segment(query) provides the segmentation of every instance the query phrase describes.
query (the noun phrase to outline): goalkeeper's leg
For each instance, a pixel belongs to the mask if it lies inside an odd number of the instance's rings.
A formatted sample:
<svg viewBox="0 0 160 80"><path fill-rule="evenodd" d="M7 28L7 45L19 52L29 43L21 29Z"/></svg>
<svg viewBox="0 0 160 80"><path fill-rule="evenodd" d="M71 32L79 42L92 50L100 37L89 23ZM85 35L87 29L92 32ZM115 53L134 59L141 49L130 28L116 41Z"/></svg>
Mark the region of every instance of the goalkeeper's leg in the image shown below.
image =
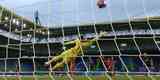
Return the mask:
<svg viewBox="0 0 160 80"><path fill-rule="evenodd" d="M54 67L52 68L57 68L62 66L66 61L67 64L70 60L70 58L68 58L73 56L73 52L70 48L69 50L67 50L63 52L58 56L54 57L50 60L47 62L45 62L46 67L47 66L51 64L53 62L55 62L56 63ZM68 56L70 57L67 57Z"/></svg>
<svg viewBox="0 0 160 80"><path fill-rule="evenodd" d="M53 62L53 61L57 61L61 59L61 56L56 56L54 57L50 60L47 62L45 62L46 67L47 66Z"/></svg>
<svg viewBox="0 0 160 80"><path fill-rule="evenodd" d="M58 68L63 67L65 63L65 61L61 61L63 62L58 63L55 65L54 65L52 69L54 70Z"/></svg>
<svg viewBox="0 0 160 80"><path fill-rule="evenodd" d="M50 64L55 61L55 62L60 60L63 59L64 54L68 53L70 51L68 50L64 51L60 54L61 55L55 56L50 60L47 62L45 62L45 64L46 66Z"/></svg>

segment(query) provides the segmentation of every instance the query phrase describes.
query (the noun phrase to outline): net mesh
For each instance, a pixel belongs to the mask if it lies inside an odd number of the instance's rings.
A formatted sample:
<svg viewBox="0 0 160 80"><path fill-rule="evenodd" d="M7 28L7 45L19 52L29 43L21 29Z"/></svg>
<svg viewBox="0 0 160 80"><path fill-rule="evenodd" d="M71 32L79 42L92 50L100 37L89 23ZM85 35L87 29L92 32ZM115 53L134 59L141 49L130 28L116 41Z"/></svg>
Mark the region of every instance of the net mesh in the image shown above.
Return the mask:
<svg viewBox="0 0 160 80"><path fill-rule="evenodd" d="M47 80L57 80L61 79L70 80L96 80L94 79L108 80L125 79L132 80L139 79L135 77L144 76L148 80L156 80L160 79L155 75L159 74L160 69L159 56L160 49L159 46L159 19L157 18L145 17L147 18L138 18L130 17L134 15L132 14L131 14L127 7L129 2L128 0L123 0L121 3L122 8L117 8L118 10L123 12L117 16L123 16L123 18L127 18L127 20L123 22L124 21L116 22L114 21L116 17L114 12L110 7L115 5L109 4L112 0L108 0L106 8L98 10L100 9L96 7L96 1L92 0L87 0L86 3L82 2L78 0L69 0L70 4L65 1L56 1L55 5L58 6L59 11L52 12L58 8L52 7L53 5L51 1L47 2L44 7L44 2L41 4L40 2L37 6L41 5L41 8L47 9L47 15L41 14L40 15L41 24L49 27L40 27L40 25L28 21L21 17L17 17L14 13L9 13L5 8L1 8L0 15L1 13L1 24L0 33L1 37L0 48L0 74L4 80L10 80L10 78L15 78L15 80L23 80L27 79L40 80L40 79ZM48 67L44 66L44 63L51 59L53 57L60 55L64 51L70 49L75 45L64 45L64 42L74 40L82 36L88 41L93 38L98 36L98 34L102 31L108 32L105 36L97 39L93 45L86 49L81 46L81 51L82 55L77 56L70 64L65 64L61 69L52 70L53 64ZM25 15L29 18L34 18L30 14L35 12L36 10L31 7L36 5L35 3L34 5L20 7L16 9L11 9L10 11ZM133 14L135 15L140 14L147 16L147 12L146 3L148 3L143 0L137 0L137 7L141 7L141 11ZM29 9L34 12L21 12L22 9ZM87 4L84 8L79 8L81 7L80 3ZM70 5L71 9L65 8L66 4ZM108 21L105 23L99 23L104 21ZM56 15L54 13L62 13ZM72 22L73 26L69 26ZM85 9L87 6L90 9ZM89 15L86 15L87 11ZM71 5L74 3L76 5Z"/></svg>

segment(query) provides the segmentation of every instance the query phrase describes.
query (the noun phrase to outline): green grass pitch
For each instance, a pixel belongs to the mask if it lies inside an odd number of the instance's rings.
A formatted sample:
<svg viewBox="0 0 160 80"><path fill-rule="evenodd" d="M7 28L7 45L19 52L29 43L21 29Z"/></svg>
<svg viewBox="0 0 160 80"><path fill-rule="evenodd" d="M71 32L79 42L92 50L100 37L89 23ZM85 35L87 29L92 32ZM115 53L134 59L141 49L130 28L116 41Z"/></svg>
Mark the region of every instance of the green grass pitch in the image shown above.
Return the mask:
<svg viewBox="0 0 160 80"><path fill-rule="evenodd" d="M21 76L20 79L19 79L16 77L0 77L0 80L48 80L52 80L52 78L48 76L33 76L35 77L31 76ZM108 77L104 75L100 75L88 76L88 77L80 75L78 76L79 75L70 76L73 78L71 79L77 80L89 80L89 78L92 80L109 80L109 78ZM160 80L160 75L156 75L152 76L149 77L144 75L145 76L141 75L140 76L136 75L138 76L134 75L129 75L130 78L132 78L132 80ZM129 76L123 75L118 75L112 80L131 80L127 77ZM51 76L55 79L53 80L70 80L70 78L67 76Z"/></svg>

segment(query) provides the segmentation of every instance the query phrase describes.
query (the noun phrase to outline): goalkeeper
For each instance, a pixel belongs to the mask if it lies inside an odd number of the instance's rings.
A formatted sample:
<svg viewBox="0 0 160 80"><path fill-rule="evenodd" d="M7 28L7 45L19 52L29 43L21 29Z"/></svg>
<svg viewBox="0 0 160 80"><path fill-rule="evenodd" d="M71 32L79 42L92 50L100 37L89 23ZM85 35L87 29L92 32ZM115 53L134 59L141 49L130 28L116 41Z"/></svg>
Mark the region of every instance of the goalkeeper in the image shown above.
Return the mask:
<svg viewBox="0 0 160 80"><path fill-rule="evenodd" d="M81 48L86 49L92 45L96 40L98 38L106 35L106 32L100 32L100 35L99 33L98 37L95 38L90 40L83 40L77 39L73 41L71 41L64 43L64 45L73 44L75 44L75 46L67 50L66 50L63 52L58 56L54 57L50 60L47 62L45 62L45 66L46 64L47 66L54 62L55 63L57 63L53 66L53 70L64 66L64 64L67 64L74 60L75 60L76 57L81 54Z"/></svg>

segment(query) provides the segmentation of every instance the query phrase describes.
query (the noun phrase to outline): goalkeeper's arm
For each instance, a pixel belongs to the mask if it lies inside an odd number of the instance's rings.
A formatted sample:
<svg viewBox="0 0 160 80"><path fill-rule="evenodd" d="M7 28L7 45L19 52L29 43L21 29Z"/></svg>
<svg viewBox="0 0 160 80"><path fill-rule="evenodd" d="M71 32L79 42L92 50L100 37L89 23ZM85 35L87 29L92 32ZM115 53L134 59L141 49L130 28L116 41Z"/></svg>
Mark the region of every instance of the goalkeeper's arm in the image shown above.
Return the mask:
<svg viewBox="0 0 160 80"><path fill-rule="evenodd" d="M72 41L64 42L64 46L65 45L73 44L77 41L76 40Z"/></svg>
<svg viewBox="0 0 160 80"><path fill-rule="evenodd" d="M107 35L107 32L100 32L100 34L96 36L96 37L89 41L93 43L94 42L99 38L104 36Z"/></svg>
<svg viewBox="0 0 160 80"><path fill-rule="evenodd" d="M94 38L90 40L85 43L85 46L89 46L93 44L95 42L96 42L97 39L101 37L106 35L108 33L104 32L99 32L101 33Z"/></svg>

